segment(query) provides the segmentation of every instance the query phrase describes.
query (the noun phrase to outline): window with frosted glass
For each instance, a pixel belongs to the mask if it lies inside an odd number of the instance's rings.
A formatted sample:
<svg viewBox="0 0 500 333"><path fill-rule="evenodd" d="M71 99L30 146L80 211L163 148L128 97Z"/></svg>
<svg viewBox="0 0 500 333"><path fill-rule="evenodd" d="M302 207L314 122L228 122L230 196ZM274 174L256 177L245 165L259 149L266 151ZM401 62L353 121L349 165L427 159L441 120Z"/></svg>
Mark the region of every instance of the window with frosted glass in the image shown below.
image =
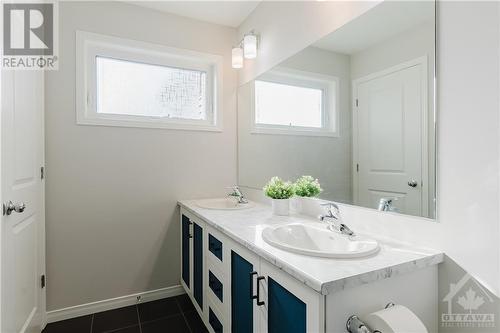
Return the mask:
<svg viewBox="0 0 500 333"><path fill-rule="evenodd" d="M193 120L209 120L211 111L207 107L207 73L203 71L156 65L97 56L96 60L97 96L97 114L108 114Z"/></svg>
<svg viewBox="0 0 500 333"><path fill-rule="evenodd" d="M322 128L323 124L323 89L305 87L265 81L255 80L255 123L262 125L270 125L313 128Z"/></svg>

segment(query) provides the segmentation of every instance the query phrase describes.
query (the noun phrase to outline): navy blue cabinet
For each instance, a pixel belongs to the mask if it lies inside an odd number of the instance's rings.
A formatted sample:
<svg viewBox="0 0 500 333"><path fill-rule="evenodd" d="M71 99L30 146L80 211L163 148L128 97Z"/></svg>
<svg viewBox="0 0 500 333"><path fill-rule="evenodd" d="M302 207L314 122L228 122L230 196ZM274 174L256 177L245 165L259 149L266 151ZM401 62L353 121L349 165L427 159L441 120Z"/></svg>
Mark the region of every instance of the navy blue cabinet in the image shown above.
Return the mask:
<svg viewBox="0 0 500 333"><path fill-rule="evenodd" d="M260 288L261 294L264 289L265 294L263 299L266 315L262 317L260 326L267 328L268 333L291 333L324 332L325 325L324 316L324 296L310 288L265 260L260 260L259 275L265 277Z"/></svg>
<svg viewBox="0 0 500 333"><path fill-rule="evenodd" d="M254 268L253 264L246 260L234 251L231 251L231 313L232 333L253 333L254 330L253 325L254 320L253 313L253 275Z"/></svg>
<svg viewBox="0 0 500 333"><path fill-rule="evenodd" d="M190 288L190 237L191 239L190 231L190 227L191 223L190 219L186 216L182 214L181 231L181 235L182 267L182 279L188 288Z"/></svg>
<svg viewBox="0 0 500 333"><path fill-rule="evenodd" d="M203 308L203 231L202 227L195 223L193 225L193 294L196 301L202 310Z"/></svg>
<svg viewBox="0 0 500 333"><path fill-rule="evenodd" d="M220 233L215 238L210 226L181 209L181 278L186 291L195 305L198 312L208 327L217 333L229 332L236 333L251 333L265 331L269 333L300 333L315 332L324 333L324 296L318 293L251 251L236 244Z"/></svg>
<svg viewBox="0 0 500 333"><path fill-rule="evenodd" d="M268 303L267 307L268 311L268 333L306 333L306 304L285 288L270 277L268 277L268 296L267 294Z"/></svg>
<svg viewBox="0 0 500 333"><path fill-rule="evenodd" d="M225 302L223 300L223 285L221 281L209 270L209 287L221 302Z"/></svg>
<svg viewBox="0 0 500 333"><path fill-rule="evenodd" d="M187 292L191 295L202 310L203 310L204 293L203 286L203 266L204 261L203 244L203 228L201 223L196 223L184 213L181 216L181 250L182 254L181 267L181 278L187 288Z"/></svg>
<svg viewBox="0 0 500 333"><path fill-rule="evenodd" d="M324 308L323 296L304 285L268 262L252 255L242 249L240 253L231 250L231 324L233 333L249 333L258 332L267 328L267 333L297 333L324 332L323 312Z"/></svg>
<svg viewBox="0 0 500 333"><path fill-rule="evenodd" d="M211 234L209 234L209 251L213 253L220 261L223 261L223 255L222 257L223 251L223 247L222 242L215 237Z"/></svg>
<svg viewBox="0 0 500 333"><path fill-rule="evenodd" d="M223 333L223 326L222 324L215 314L211 308L209 308L209 323L210 325L213 329L215 333Z"/></svg>

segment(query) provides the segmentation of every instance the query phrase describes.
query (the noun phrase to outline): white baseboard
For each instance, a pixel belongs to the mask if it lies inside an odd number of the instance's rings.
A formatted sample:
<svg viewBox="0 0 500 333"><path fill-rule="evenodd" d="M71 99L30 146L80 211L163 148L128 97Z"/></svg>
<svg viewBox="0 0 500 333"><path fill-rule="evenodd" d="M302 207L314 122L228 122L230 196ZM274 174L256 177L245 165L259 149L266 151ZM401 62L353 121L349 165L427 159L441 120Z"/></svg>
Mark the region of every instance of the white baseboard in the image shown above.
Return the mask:
<svg viewBox="0 0 500 333"><path fill-rule="evenodd" d="M95 313L132 305L180 295L185 293L184 289L180 284L175 286L149 291L114 298L75 306L60 309L47 312L47 322L50 323ZM141 298L140 303L136 298L140 296Z"/></svg>

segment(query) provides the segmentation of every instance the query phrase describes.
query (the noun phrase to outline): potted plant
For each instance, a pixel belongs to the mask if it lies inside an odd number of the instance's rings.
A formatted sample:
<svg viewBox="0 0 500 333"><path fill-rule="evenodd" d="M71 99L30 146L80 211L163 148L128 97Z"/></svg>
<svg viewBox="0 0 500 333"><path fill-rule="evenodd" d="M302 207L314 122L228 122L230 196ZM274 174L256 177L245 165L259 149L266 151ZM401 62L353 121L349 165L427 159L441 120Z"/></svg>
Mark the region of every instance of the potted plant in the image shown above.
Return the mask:
<svg viewBox="0 0 500 333"><path fill-rule="evenodd" d="M302 176L296 181L294 185L295 191L297 198L295 201L295 208L298 213L305 213L314 214L314 209L317 202L313 198L318 196L322 191L319 181L311 176Z"/></svg>
<svg viewBox="0 0 500 333"><path fill-rule="evenodd" d="M284 216L289 215L289 200L294 194L294 185L290 182L284 181L277 177L273 177L267 184L263 189L266 196L270 197L272 200L272 204L273 214L278 215Z"/></svg>

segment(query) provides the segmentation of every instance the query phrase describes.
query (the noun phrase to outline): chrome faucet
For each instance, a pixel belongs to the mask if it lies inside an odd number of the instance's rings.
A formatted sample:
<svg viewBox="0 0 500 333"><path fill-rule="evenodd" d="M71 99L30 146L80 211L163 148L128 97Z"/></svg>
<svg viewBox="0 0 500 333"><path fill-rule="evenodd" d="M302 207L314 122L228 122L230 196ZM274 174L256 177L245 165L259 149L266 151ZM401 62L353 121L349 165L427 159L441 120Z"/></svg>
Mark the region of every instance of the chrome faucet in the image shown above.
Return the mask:
<svg viewBox="0 0 500 333"><path fill-rule="evenodd" d="M232 186L227 188L232 190L228 195L228 197L232 197L237 198L237 203L240 204L247 204L248 202L248 201L244 196L237 185Z"/></svg>
<svg viewBox="0 0 500 333"><path fill-rule="evenodd" d="M379 202L378 210L381 211L393 212L397 212L399 211L397 207L393 206L394 201L397 201L397 198L381 198Z"/></svg>
<svg viewBox="0 0 500 333"><path fill-rule="evenodd" d="M320 206L328 206L327 215L321 215L317 218L321 221L329 224L329 229L333 231L337 231L343 234L350 236L354 236L354 232L346 225L342 221L341 215L340 213L340 209L337 204L333 203L325 203Z"/></svg>

